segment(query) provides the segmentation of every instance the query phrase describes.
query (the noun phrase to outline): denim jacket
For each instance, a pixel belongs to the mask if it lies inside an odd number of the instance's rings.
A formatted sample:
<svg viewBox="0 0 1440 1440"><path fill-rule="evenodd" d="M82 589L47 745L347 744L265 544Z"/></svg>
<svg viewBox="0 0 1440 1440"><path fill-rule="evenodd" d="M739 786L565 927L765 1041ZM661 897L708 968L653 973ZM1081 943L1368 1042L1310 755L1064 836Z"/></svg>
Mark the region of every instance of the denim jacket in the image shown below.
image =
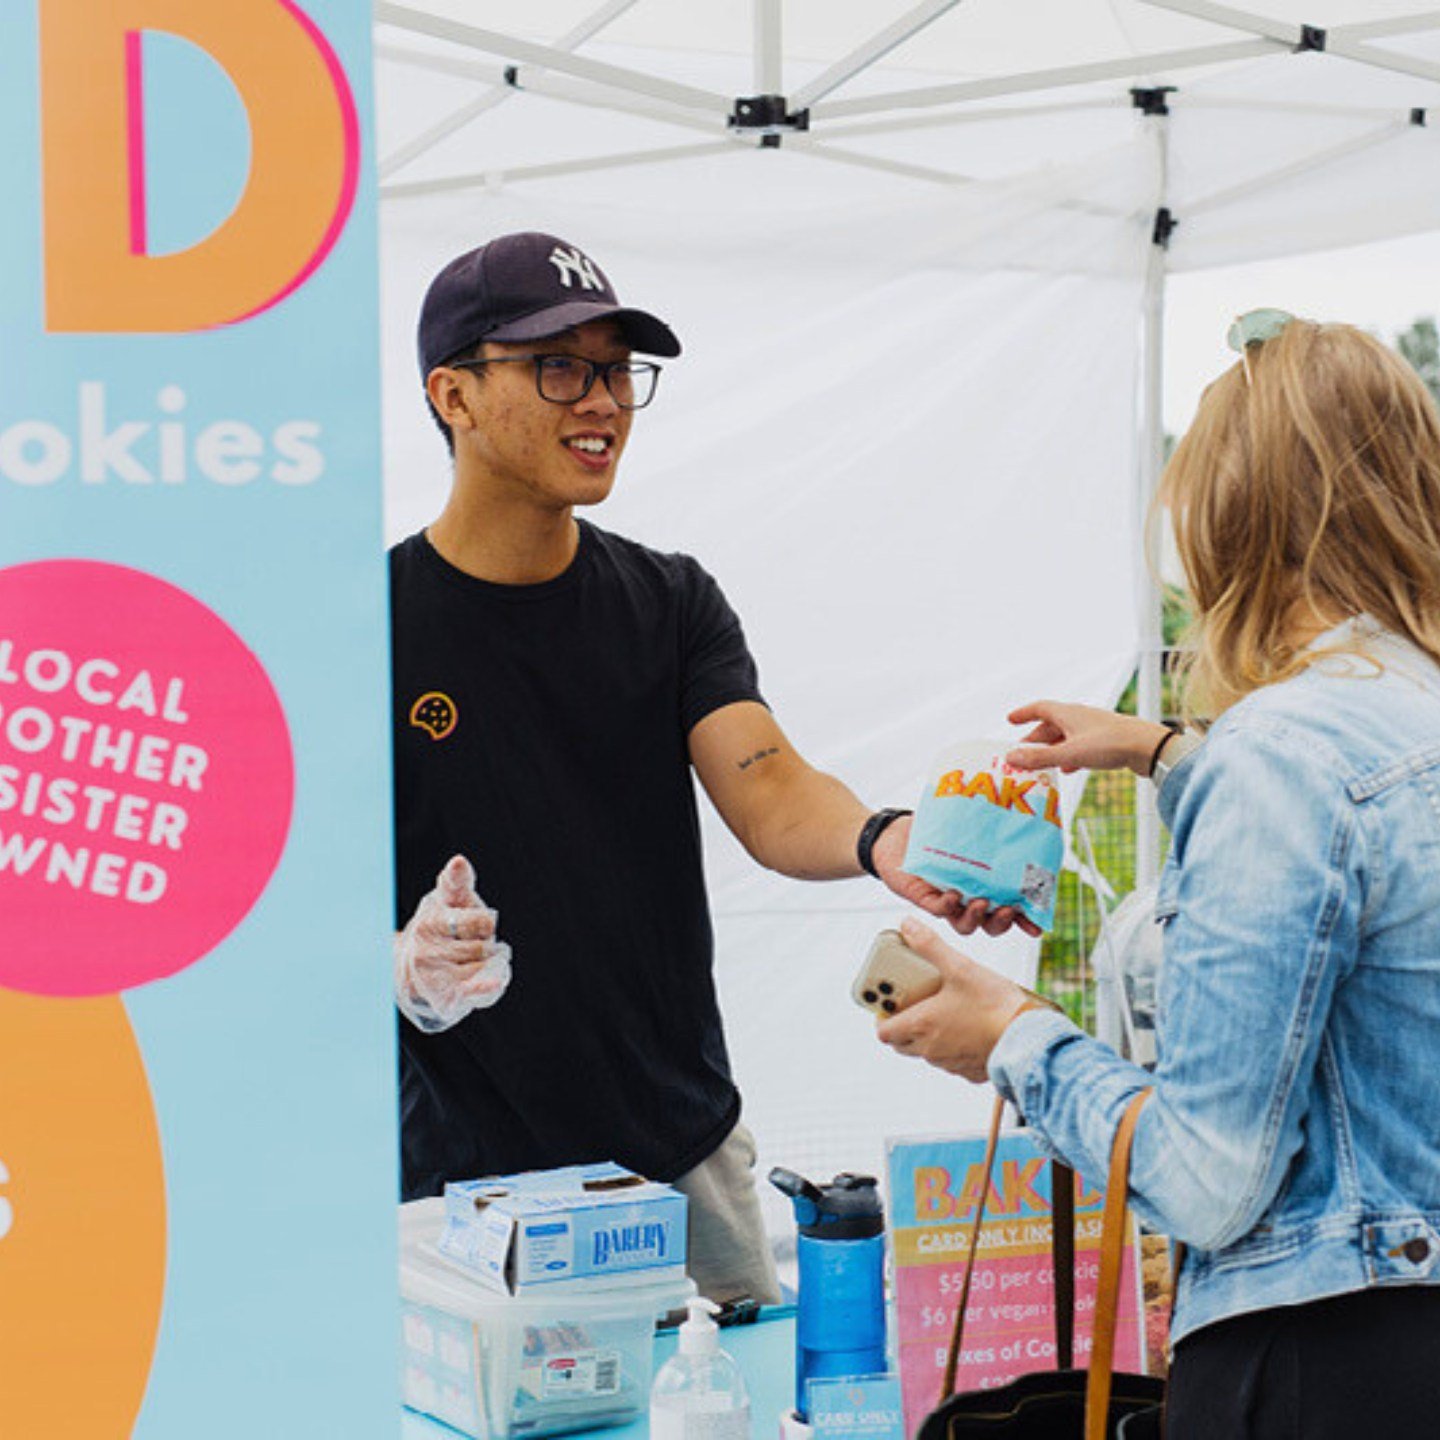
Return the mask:
<svg viewBox="0 0 1440 1440"><path fill-rule="evenodd" d="M1355 659L1325 658L1297 677L1250 694L1219 718L1202 749L1177 764L1159 798L1173 841L1156 905L1165 930L1157 1025L1159 1062L1152 1077L1052 1013L1027 1012L1010 1025L990 1059L990 1078L1046 1143L1087 1175L1104 1179L1112 1137L1129 1096L1153 1084L1137 1130L1132 1163L1131 1204L1147 1223L1188 1246L1171 1327L1173 1340L1232 1315L1384 1285L1440 1282L1440 671L1420 653L1359 620L1316 643L1358 640L1383 668Z"/></svg>

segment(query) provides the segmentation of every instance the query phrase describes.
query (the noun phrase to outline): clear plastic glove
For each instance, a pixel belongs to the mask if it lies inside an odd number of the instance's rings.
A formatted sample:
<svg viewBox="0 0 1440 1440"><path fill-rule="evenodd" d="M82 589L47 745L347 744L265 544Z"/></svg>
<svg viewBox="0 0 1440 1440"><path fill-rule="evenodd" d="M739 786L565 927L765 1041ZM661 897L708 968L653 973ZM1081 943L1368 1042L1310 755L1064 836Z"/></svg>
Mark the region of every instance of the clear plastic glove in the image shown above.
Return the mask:
<svg viewBox="0 0 1440 1440"><path fill-rule="evenodd" d="M395 937L394 967L396 1002L402 1013L422 1032L435 1033L451 1028L473 1011L495 1005L508 987L511 977L511 947L495 939L498 916L477 895L473 868L465 857L457 855L449 861L438 877L436 887L422 899L406 928Z"/></svg>

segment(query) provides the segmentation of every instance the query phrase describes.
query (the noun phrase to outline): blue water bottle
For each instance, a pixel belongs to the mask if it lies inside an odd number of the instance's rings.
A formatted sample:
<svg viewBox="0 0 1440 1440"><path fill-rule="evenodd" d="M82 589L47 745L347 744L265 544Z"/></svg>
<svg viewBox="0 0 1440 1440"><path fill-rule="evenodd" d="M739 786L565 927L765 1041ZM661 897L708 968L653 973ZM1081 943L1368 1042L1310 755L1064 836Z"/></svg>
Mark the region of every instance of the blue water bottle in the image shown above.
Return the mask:
<svg viewBox="0 0 1440 1440"><path fill-rule="evenodd" d="M778 1167L770 1171L769 1181L791 1199L798 1226L799 1297L796 1330L796 1416L807 1421L807 1382L813 1378L878 1374L886 1371L886 1342L883 1282L884 1232L883 1213L875 1177L843 1173L826 1186L818 1186L793 1172Z"/></svg>

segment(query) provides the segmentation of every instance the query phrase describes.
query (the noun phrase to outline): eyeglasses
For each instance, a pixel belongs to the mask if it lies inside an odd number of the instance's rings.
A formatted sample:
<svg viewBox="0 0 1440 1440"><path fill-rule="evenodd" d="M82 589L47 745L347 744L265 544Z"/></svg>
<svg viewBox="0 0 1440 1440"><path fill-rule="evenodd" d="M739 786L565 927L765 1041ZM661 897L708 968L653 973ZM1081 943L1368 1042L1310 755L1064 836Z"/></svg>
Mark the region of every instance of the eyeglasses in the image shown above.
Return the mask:
<svg viewBox="0 0 1440 1440"><path fill-rule="evenodd" d="M1232 323L1227 332L1227 343L1230 348L1240 354L1247 384L1252 382L1249 355L1250 348L1275 338L1296 318L1288 312L1272 308L1261 308L1239 315Z"/></svg>
<svg viewBox="0 0 1440 1440"><path fill-rule="evenodd" d="M508 363L526 363L534 365L537 393L548 402L566 405L576 404L590 393L597 377L601 378L607 391L620 409L633 410L645 407L653 399L662 366L653 362L624 360L598 363L581 357L561 354L537 354L450 361L452 368L479 370L488 365Z"/></svg>

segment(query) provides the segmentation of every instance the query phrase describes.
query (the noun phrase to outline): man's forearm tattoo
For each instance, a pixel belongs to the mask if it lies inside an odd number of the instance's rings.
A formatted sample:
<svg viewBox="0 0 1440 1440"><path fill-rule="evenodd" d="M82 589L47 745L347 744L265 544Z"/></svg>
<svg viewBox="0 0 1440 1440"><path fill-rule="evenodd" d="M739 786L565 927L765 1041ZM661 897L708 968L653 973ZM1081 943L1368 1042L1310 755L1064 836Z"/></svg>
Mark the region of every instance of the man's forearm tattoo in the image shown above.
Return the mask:
<svg viewBox="0 0 1440 1440"><path fill-rule="evenodd" d="M758 762L780 753L778 747L770 747L770 748L758 751L752 755L738 762L738 768L743 771Z"/></svg>

